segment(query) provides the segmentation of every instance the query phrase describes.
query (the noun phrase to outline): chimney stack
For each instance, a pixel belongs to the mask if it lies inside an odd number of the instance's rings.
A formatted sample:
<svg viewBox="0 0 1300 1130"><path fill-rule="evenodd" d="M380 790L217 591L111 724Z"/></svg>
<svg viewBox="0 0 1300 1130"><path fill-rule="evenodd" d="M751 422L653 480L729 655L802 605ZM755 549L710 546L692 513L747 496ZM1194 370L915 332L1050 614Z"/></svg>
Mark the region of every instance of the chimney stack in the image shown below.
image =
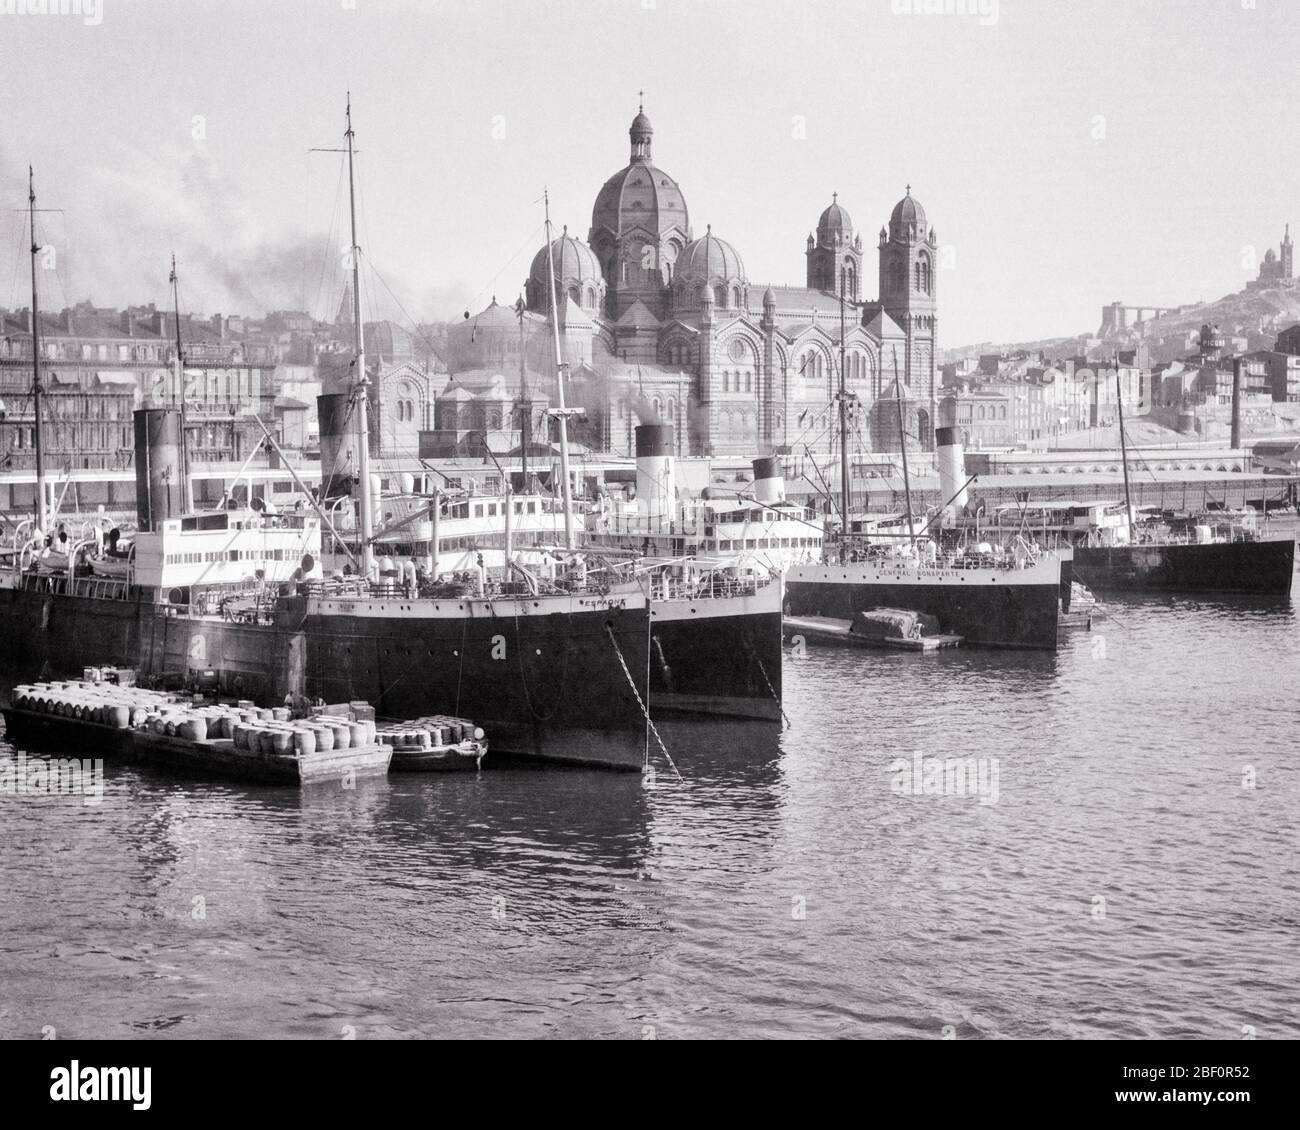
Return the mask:
<svg viewBox="0 0 1300 1130"><path fill-rule="evenodd" d="M1230 446L1235 450L1241 447L1241 396L1244 366L1245 362L1243 358L1238 357L1233 359L1233 371Z"/></svg>

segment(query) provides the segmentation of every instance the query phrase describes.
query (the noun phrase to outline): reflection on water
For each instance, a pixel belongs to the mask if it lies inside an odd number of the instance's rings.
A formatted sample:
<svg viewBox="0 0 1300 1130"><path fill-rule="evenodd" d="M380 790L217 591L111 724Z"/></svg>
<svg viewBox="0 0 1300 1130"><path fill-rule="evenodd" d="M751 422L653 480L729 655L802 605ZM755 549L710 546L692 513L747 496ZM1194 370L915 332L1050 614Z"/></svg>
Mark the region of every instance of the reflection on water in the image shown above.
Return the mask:
<svg viewBox="0 0 1300 1130"><path fill-rule="evenodd" d="M1291 604L1165 599L1110 601L1112 617L1067 638L1057 655L952 651L923 656L814 650L785 664L788 727L672 723L662 729L683 781L653 752L654 777L516 765L479 774L415 775L303 790L204 783L133 766L109 766L103 804L87 808L68 798L0 795L6 838L0 885L6 928L0 943L0 1036L36 1035L48 1024L64 1037L544 1035L617 1037L762 1035L989 1036L1236 1036L1249 1024L1263 1037L1300 1035L1292 945L1300 914L1293 831L1300 779L1294 748L1294 685L1300 638ZM890 766L913 756L997 760L1001 795L993 806L963 796L899 795Z"/></svg>

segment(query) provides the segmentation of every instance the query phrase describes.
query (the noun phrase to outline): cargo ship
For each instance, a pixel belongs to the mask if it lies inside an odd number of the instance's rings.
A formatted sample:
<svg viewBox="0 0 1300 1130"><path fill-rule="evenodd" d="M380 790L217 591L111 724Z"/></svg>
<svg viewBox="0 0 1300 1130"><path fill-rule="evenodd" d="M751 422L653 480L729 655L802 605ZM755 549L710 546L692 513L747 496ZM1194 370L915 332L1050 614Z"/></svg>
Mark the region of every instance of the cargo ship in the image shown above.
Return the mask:
<svg viewBox="0 0 1300 1130"><path fill-rule="evenodd" d="M1289 532L1270 536L1260 529L1256 512L1185 514L1131 511L1125 501L1065 501L1001 508L985 531L990 536L1024 530L1045 544L1072 548L1071 575L1096 591L1263 595L1286 597L1291 592L1295 562L1295 540Z"/></svg>
<svg viewBox="0 0 1300 1130"><path fill-rule="evenodd" d="M1235 594L1286 597L1291 593L1295 566L1295 537L1288 532L1270 536L1260 529L1253 509L1234 517L1221 512L1183 515L1156 513L1139 518L1131 497L1122 385L1116 363L1117 406L1125 496L1122 502L1068 502L1022 509L1016 516L1022 527L1073 551L1066 574L1099 591ZM1232 446L1240 446L1240 361L1234 368Z"/></svg>
<svg viewBox="0 0 1300 1130"><path fill-rule="evenodd" d="M90 544L74 547L62 571L34 569L31 559L45 542L47 496L39 452L36 519L18 534L0 580L0 662L14 672L78 673L86 666L127 665L156 680L184 678L193 669L214 670L223 690L267 702L300 695L330 701L368 700L382 717L406 718L445 712L472 717L491 734L495 751L603 767L642 769L650 755L653 720L671 716L779 721L781 712L781 587L778 579L730 574L707 562L609 562L584 551L573 536L563 374L552 295L565 531L554 578L508 562L501 575L470 586L433 577L422 584L382 575L375 554L367 416L369 394L360 318L359 257L353 229L354 380L347 412L333 414L348 428L327 438L356 446L359 490L353 487L359 546L351 576L337 580L320 569L322 527L330 531L330 515L312 498L310 510L258 515L244 509L194 513L184 505L185 431L172 409L141 408L135 418L138 532L127 564ZM33 382L37 443L41 436L41 350L33 340ZM349 106L346 135L351 193L353 136ZM34 327L36 247L32 190Z"/></svg>
<svg viewBox="0 0 1300 1130"><path fill-rule="evenodd" d="M1063 580L1063 557L1022 539L1007 547L981 542L962 547L945 534L942 524L965 505L966 486L960 442L954 428L937 428L937 451L945 508L918 531L912 520L911 494L908 490L906 531L890 545L877 544L882 527L872 524L869 533L854 534L854 522L846 520L837 538L826 545L821 564L794 564L786 574L785 613L797 617L821 617L853 622L863 612L887 607L936 617L942 632L963 637L963 646L1056 650L1058 638L1058 614L1064 602L1068 611L1069 579ZM849 502L845 488L840 513L849 515ZM906 481L906 452L902 456Z"/></svg>

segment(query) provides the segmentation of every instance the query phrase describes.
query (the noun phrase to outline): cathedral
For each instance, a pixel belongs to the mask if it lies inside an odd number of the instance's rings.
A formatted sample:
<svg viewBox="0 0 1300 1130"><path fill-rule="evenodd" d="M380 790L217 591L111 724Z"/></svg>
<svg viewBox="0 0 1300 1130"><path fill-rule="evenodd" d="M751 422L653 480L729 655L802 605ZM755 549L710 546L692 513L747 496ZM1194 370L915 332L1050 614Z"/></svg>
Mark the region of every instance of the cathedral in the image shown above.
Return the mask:
<svg viewBox="0 0 1300 1130"><path fill-rule="evenodd" d="M629 160L597 192L586 243L564 230L532 262L521 308L493 307L455 327L448 337L456 358L449 387L463 403L477 388L526 378L539 393L547 390L545 359L552 265L567 372L566 399L587 413L573 435L594 450L628 453L639 421L673 424L679 454L748 457L760 452L826 452L838 443L838 398L842 340L853 450L898 451L901 400L909 446L932 449L936 404L936 235L909 187L878 236L878 299L867 300L863 239L835 194L806 240L804 286L751 284L739 250L711 229L695 233L683 189L652 157L653 128L642 108L631 123ZM500 338L514 344L499 357L470 343L492 339L488 327L500 324Z"/></svg>
<svg viewBox="0 0 1300 1130"><path fill-rule="evenodd" d="M1266 251L1263 261L1260 265L1257 279L1247 285L1247 290L1255 290L1295 286L1296 282L1293 267L1293 244L1290 236L1288 222L1280 246L1280 257L1271 247Z"/></svg>

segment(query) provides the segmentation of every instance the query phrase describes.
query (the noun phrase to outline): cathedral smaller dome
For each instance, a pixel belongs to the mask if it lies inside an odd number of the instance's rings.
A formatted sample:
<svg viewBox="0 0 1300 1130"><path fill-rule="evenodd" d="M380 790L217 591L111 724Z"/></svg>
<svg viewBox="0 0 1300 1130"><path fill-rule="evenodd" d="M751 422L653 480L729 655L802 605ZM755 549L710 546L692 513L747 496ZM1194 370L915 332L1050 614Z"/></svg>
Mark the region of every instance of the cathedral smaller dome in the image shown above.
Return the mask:
<svg viewBox="0 0 1300 1130"><path fill-rule="evenodd" d="M817 242L824 246L847 242L851 242L853 235L853 227L851 218L845 209L837 203L838 193L833 193L832 203L822 212L817 225Z"/></svg>
<svg viewBox="0 0 1300 1130"><path fill-rule="evenodd" d="M675 276L678 280L708 282L745 281L745 270L739 254L731 244L711 234L711 226L706 234L686 245L678 257L675 268Z"/></svg>
<svg viewBox="0 0 1300 1130"><path fill-rule="evenodd" d="M762 300L764 308L775 307L776 303L775 293L770 285L765 291Z"/></svg>
<svg viewBox="0 0 1300 1130"><path fill-rule="evenodd" d="M598 311L605 295L606 286L598 260L592 250L583 242L568 235L566 227L560 237L553 240L550 247L554 261L555 283L557 295L567 295L590 313ZM548 247L542 246L533 259L526 288L528 307L534 310L549 310Z"/></svg>
<svg viewBox="0 0 1300 1130"><path fill-rule="evenodd" d="M891 237L897 238L907 235L909 229L923 239L927 229L925 212L920 203L911 196L909 184L905 197L895 207L891 215L890 224Z"/></svg>
<svg viewBox="0 0 1300 1130"><path fill-rule="evenodd" d="M554 268L557 281L594 282L603 278L600 266L593 252L584 242L567 235L567 226L561 236L552 241L551 248L554 259ZM547 284L548 260L547 247L543 246L534 257L529 276L543 285Z"/></svg>
<svg viewBox="0 0 1300 1130"><path fill-rule="evenodd" d="M633 120L630 129L631 133L653 134L653 128L648 117L643 111L639 111Z"/></svg>

